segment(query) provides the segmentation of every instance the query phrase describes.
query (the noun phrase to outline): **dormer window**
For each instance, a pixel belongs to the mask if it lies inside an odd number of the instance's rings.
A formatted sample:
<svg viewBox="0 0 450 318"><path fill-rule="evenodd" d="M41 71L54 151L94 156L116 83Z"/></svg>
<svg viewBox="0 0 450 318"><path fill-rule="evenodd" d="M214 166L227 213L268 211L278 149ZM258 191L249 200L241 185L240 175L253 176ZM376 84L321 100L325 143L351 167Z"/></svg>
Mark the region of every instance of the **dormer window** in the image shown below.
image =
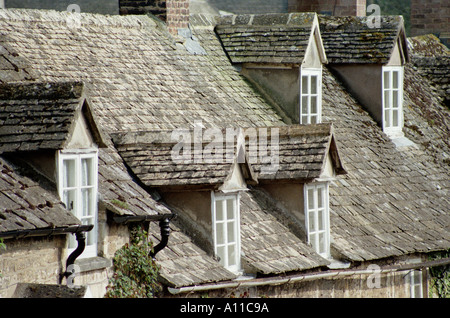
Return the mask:
<svg viewBox="0 0 450 318"><path fill-rule="evenodd" d="M318 182L304 185L305 216L307 233L307 240L308 242L318 254L325 258L330 257L330 228L329 221L328 182Z"/></svg>
<svg viewBox="0 0 450 318"><path fill-rule="evenodd" d="M321 93L322 89L321 85L322 71L321 69L301 69L301 85L300 90L301 94L300 101L300 124L312 124L321 123L322 103L322 95Z"/></svg>
<svg viewBox="0 0 450 318"><path fill-rule="evenodd" d="M84 226L94 224L94 229L86 234L86 246L84 252L80 257L92 257L97 255L97 237L96 233L97 225L97 186L98 157L96 149L90 150L62 150L58 152L58 190L60 197L66 208L78 218ZM74 236L70 236L68 249L70 254L77 246Z"/></svg>
<svg viewBox="0 0 450 318"><path fill-rule="evenodd" d="M399 66L384 66L383 69L382 85L383 89L383 129L385 133L391 136L401 135L403 126L403 67Z"/></svg>
<svg viewBox="0 0 450 318"><path fill-rule="evenodd" d="M219 259L220 264L229 270L236 273L240 271L241 264L240 257L240 223L239 200L239 194L219 194L212 192L212 216L213 230L214 250L215 254Z"/></svg>

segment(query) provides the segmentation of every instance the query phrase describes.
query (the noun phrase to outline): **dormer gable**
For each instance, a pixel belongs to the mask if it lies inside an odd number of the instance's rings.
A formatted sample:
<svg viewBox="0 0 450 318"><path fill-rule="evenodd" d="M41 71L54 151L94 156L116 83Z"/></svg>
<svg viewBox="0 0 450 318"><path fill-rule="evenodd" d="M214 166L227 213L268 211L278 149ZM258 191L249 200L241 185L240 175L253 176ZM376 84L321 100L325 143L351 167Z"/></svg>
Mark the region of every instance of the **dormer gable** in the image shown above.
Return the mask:
<svg viewBox="0 0 450 318"><path fill-rule="evenodd" d="M62 150L68 146L73 147L77 145L83 148L95 145L101 147L105 146L102 135L97 127L89 102L83 91L83 83L63 83L2 84L0 88L0 117L2 124L0 131L0 152L10 153L28 151ZM86 143L85 146L79 143Z"/></svg>
<svg viewBox="0 0 450 318"><path fill-rule="evenodd" d="M191 191L218 190L226 192L244 190L248 184L256 184L257 180L244 148L240 147L237 143L237 139L233 139L231 147L226 145L226 130L216 129L204 131L200 128L196 130L183 129L170 131L130 133L112 135L115 145L124 161L142 183L149 187L165 192L176 191ZM205 139L197 139L199 133L204 135Z"/></svg>
<svg viewBox="0 0 450 318"><path fill-rule="evenodd" d="M273 106L283 118L286 123L299 123L308 124L321 122L321 88L320 84L322 65L328 63L320 32L319 21L316 13L291 13L286 14L236 15L219 18L215 29L230 60ZM308 84L301 85L302 80L308 80Z"/></svg>
<svg viewBox="0 0 450 318"><path fill-rule="evenodd" d="M372 17L338 17L320 16L319 21L325 48L329 61L328 66L343 83L349 91L369 113L387 136L394 140L403 137L402 129L404 124L403 111L403 72L404 66L409 60L408 48L403 17L399 16L379 16L376 21L372 21Z"/></svg>
<svg viewBox="0 0 450 318"><path fill-rule="evenodd" d="M304 183L320 180L331 179L339 175L346 174L346 172L341 161L336 141L335 142L334 131L332 124L326 123L327 124L304 125L289 125L280 127L276 127L279 136L278 149L278 169L273 173L263 173L260 162L254 163L255 158L250 156L250 161L256 173L259 184ZM271 129L274 131L275 127Z"/></svg>

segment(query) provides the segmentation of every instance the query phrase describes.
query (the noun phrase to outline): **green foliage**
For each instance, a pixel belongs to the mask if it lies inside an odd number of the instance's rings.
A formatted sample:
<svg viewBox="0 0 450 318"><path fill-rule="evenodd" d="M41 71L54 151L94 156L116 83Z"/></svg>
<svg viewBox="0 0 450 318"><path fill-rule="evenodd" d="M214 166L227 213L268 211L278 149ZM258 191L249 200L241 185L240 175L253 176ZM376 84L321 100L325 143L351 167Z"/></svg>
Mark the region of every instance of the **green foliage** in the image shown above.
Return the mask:
<svg viewBox="0 0 450 318"><path fill-rule="evenodd" d="M442 266L434 267L428 269L431 277L430 292L432 294L436 293L439 298L450 298L450 264ZM435 260L445 258L450 258L450 250L442 252L436 253L432 256L430 256L430 260Z"/></svg>
<svg viewBox="0 0 450 318"><path fill-rule="evenodd" d="M125 245L114 254L113 265L114 273L107 287L105 298L150 298L157 297L162 289L162 285L158 282L159 270L160 268L148 254L152 249L152 242L147 239L147 232L141 229L133 229L131 235L131 243Z"/></svg>

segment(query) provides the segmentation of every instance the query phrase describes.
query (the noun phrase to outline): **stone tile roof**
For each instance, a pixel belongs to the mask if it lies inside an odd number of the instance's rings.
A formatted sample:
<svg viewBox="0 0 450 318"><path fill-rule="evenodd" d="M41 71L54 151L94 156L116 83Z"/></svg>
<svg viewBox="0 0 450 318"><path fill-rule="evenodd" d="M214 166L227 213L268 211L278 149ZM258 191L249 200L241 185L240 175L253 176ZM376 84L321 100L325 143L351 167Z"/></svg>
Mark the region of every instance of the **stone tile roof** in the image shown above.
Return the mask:
<svg viewBox="0 0 450 318"><path fill-rule="evenodd" d="M241 219L241 242L243 254L242 261L254 272L261 274L277 274L310 269L328 265L329 261L321 257L309 246L292 232L276 218L280 215L278 204L271 197L267 195L261 190L253 188L249 191L241 193L240 207Z"/></svg>
<svg viewBox="0 0 450 318"><path fill-rule="evenodd" d="M167 246L156 255L157 264L161 266L160 274L164 282L174 288L235 279L237 276L226 269L215 259L193 243L189 236L182 232L181 228L177 224L177 220L171 222L171 233ZM158 226L155 222L151 222L149 232L154 243L160 241L160 231Z"/></svg>
<svg viewBox="0 0 450 318"><path fill-rule="evenodd" d="M235 71L227 59L211 26L194 27L193 33L207 54L190 55L184 48L185 44L174 44L168 40L163 29L147 17L111 17L83 15L80 28L74 30L67 26L64 13L17 10L2 10L0 14L0 45L7 43L30 63L32 69L46 81L84 79L91 92L94 110L99 116L100 126L110 132L117 132L188 127L197 120L202 120L205 126L234 127L252 127L282 125L281 120ZM382 132L372 119L328 71L324 69L324 121L333 121L341 160L348 174L330 185L330 200L333 248L345 258L359 261L440 249L448 249L450 245L448 211L448 169L430 159L424 149L410 149L410 153L397 148ZM205 281L228 279L228 273L209 274L208 269L219 269L217 263L183 237L179 239L186 244L165 260L175 287ZM121 184L109 182L122 179L116 176L115 171L127 171L111 144L107 151L100 150L100 160L111 167L104 174L106 182L101 182L100 191L112 202L113 198L120 198ZM261 272L281 269L273 258L266 258L267 263L259 264ZM405 117L417 118L424 113L415 103L406 109ZM186 264L190 253L206 264L196 277L195 263ZM306 265L301 257L286 270ZM421 131L435 131L429 123L419 127ZM131 187L126 192L132 193L131 177L123 177L123 181ZM156 256L159 257L171 251L170 245ZM249 215L249 220L265 214L258 212ZM261 226L258 233L255 237L262 237L265 227ZM423 142L436 136L424 136ZM423 97L433 93L425 91ZM409 100L415 101L411 92ZM406 127L408 132L415 129Z"/></svg>
<svg viewBox="0 0 450 318"><path fill-rule="evenodd" d="M0 237L8 238L17 236L19 231L21 237L29 235L48 235L60 233L66 230L69 232L75 232L81 224L79 220L64 208L56 193L45 189L35 181L26 176L29 173L24 173L22 169L8 161L4 157L0 157L1 174L0 175Z"/></svg>
<svg viewBox="0 0 450 318"><path fill-rule="evenodd" d="M403 20L402 16L380 16L380 27L371 27L373 17L357 17L353 16L339 17L319 15L319 20L322 39L329 63L353 63L384 64L388 63L398 38L400 36L404 37ZM406 42L403 47L406 49Z"/></svg>
<svg viewBox="0 0 450 318"><path fill-rule="evenodd" d="M110 148L99 149L99 204L104 206L118 217L135 217L138 219L145 217L150 217L160 215L168 215L173 213L168 208L154 200L151 195L133 180L118 153Z"/></svg>
<svg viewBox="0 0 450 318"><path fill-rule="evenodd" d="M262 126L281 121L279 116L272 109L231 66L223 50L219 50L218 40L212 30L200 30L194 35L203 41L207 55L192 55L181 45L176 45L167 33L166 29L148 16L107 16L82 13L79 27L74 27L68 22L69 13L52 11L8 9L0 11L0 45L6 44L26 60L41 81L84 81L87 93L95 108L99 126L107 132L184 128L189 128L196 120L202 120L205 126Z"/></svg>
<svg viewBox="0 0 450 318"><path fill-rule="evenodd" d="M253 15L226 16L218 20L216 30L227 53L233 63L272 63L301 64L305 55L306 49L308 45L314 20L316 16L314 13L294 13L290 14L275 14Z"/></svg>
<svg viewBox="0 0 450 318"><path fill-rule="evenodd" d="M191 130L185 131L192 140L182 146L190 149L186 156L183 149L178 149L181 145L171 139L171 132L139 132L139 134L129 134L116 137L116 148L126 164L143 183L150 187L210 186L216 188L221 185L231 176L235 164L245 164L245 158L238 158L234 143L232 148L228 150L225 141L212 144L211 140L194 143L195 132ZM257 182L252 177L253 172L251 167L247 165L242 169L249 174L245 175L249 182ZM226 131L218 130L224 137Z"/></svg>
<svg viewBox="0 0 450 318"><path fill-rule="evenodd" d="M275 201L261 190L252 189L241 194L240 204L241 222L241 244L243 253L242 262L247 272L269 275L310 269L329 265L329 261L323 258L316 253L277 219L279 212ZM235 279L236 275L223 268L218 261L196 246L189 237L181 231L181 226L176 226L176 219L171 225L172 232L167 247L160 251L156 256L157 263L161 266L161 275L166 283L172 287L183 287L206 283L230 280ZM152 223L150 229L154 243L160 240L159 230L156 224Z"/></svg>
<svg viewBox="0 0 450 318"><path fill-rule="evenodd" d="M299 181L306 182L317 178L323 173L327 156L330 152L338 174L346 173L340 161L338 152L333 134L332 124L326 122L325 124L303 125L293 125L278 127L278 145L277 143L279 163L275 173L268 173L261 170L262 167L260 159L254 157L259 155L258 151L253 151L249 141L249 161L257 174L258 180L262 182L275 180L282 181ZM269 140L268 152L270 155L271 148ZM270 139L271 135L266 138Z"/></svg>
<svg viewBox="0 0 450 318"><path fill-rule="evenodd" d="M447 210L450 205L449 194L450 186L448 168L442 162L435 162L423 146L417 144L420 148L398 149L393 143L381 130L374 121L331 74L328 69L324 69L323 84L323 121L332 121L334 126L342 161L348 174L337 179L330 187L330 202L332 247L344 257L354 261L370 260L418 252L427 252L448 248L450 244L450 215ZM411 109L417 108L413 99L411 105L405 105L405 118L413 117L417 119L421 113L412 113ZM429 139L435 138L434 134L425 137Z"/></svg>
<svg viewBox="0 0 450 318"><path fill-rule="evenodd" d="M83 85L79 83L38 83L26 84L20 83L18 84L0 84L0 121L2 125L0 129L0 152L30 151L50 149L54 150L62 149L65 143L69 141L73 130L73 125L80 112L85 100L83 96Z"/></svg>
<svg viewBox="0 0 450 318"><path fill-rule="evenodd" d="M450 108L450 51L446 46L442 44L438 38L431 34L427 35L414 37L409 39L411 58L412 63L423 76L429 79L438 90L443 99L445 104Z"/></svg>
<svg viewBox="0 0 450 318"><path fill-rule="evenodd" d="M12 50L6 45L0 45L0 71L2 75L0 79L0 83L7 83L31 80L33 79L33 75L27 64L25 60Z"/></svg>
<svg viewBox="0 0 450 318"><path fill-rule="evenodd" d="M176 46L169 38L164 29L147 16L110 16L83 14L79 28L71 28L67 22L68 14L63 12L36 10L10 10L0 11L0 45L7 45L20 53L19 57L26 61L40 81L83 81L99 126L106 134L110 132L187 127L199 119L207 126L215 125L230 126L239 123L244 126L271 124L280 120L278 116L235 71L222 50L217 50L219 42L212 30L202 29L196 32L208 54L196 56L189 54L183 46ZM119 215L139 215L143 213L167 213L141 190L137 191L140 199L131 204L136 193L136 185L127 172L111 143L108 149L99 151L99 173L107 182L99 182L99 191L108 208ZM128 209L121 209L120 201L128 204Z"/></svg>

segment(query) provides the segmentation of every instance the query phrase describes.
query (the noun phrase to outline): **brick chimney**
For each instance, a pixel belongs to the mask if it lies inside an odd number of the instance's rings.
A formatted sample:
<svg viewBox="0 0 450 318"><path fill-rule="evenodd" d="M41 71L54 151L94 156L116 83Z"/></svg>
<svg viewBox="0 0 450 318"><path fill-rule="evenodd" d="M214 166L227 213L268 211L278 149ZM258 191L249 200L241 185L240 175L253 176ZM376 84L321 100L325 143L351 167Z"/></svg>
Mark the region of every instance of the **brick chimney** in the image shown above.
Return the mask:
<svg viewBox="0 0 450 318"><path fill-rule="evenodd" d="M121 15L134 14L145 14L150 13L156 16L166 23L170 33L177 35L178 29L185 29L189 27L189 0L119 0L119 12Z"/></svg>
<svg viewBox="0 0 450 318"><path fill-rule="evenodd" d="M335 16L366 16L366 0L288 0L288 8L289 12L316 12L320 14L327 14Z"/></svg>

